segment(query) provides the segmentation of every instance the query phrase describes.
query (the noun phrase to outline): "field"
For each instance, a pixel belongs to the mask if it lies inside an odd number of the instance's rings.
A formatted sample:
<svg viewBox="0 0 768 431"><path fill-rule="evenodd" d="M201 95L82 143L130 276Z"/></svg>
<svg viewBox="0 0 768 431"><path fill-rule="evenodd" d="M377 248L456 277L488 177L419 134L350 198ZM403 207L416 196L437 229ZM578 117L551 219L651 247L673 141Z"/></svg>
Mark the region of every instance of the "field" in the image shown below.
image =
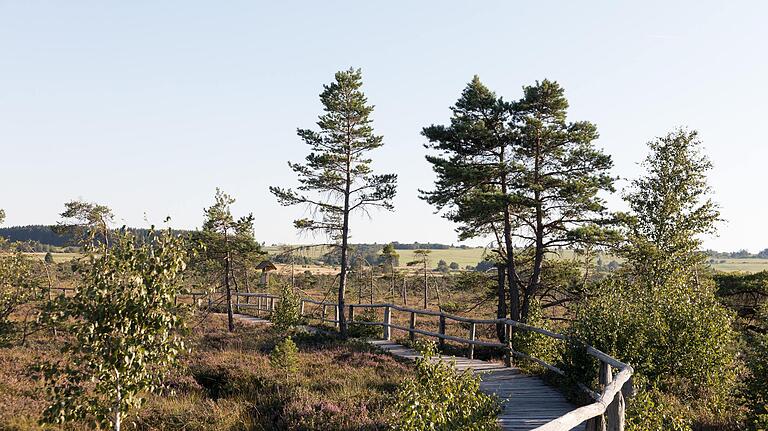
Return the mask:
<svg viewBox="0 0 768 431"><path fill-rule="evenodd" d="M474 266L490 253L487 249L479 247L473 248L459 248L437 249L430 250L429 259L430 268L434 268L440 260L444 260L449 264L456 261L462 270L467 266ZM753 273L768 270L768 259L748 258L750 259L712 259L710 264L715 270L725 272L742 272ZM313 265L296 265L295 270L301 272L308 270L316 274L327 274L336 271L333 267ZM298 250L296 255L318 258L329 249L321 246ZM415 260L414 250L397 250L400 257L400 268L406 268L408 262ZM55 263L67 262L82 255L76 253L52 253ZM604 265L614 260L621 262L620 258L607 254L598 254ZM564 250L559 253L559 258L566 259L571 259L575 258L573 250ZM282 251L281 247L265 247L271 255ZM45 253L26 253L40 260L44 259ZM281 272L290 272L290 265L277 265Z"/></svg>
<svg viewBox="0 0 768 431"><path fill-rule="evenodd" d="M67 262L83 255L79 253L51 253L55 263ZM47 253L41 252L33 252L31 253L24 253L42 261Z"/></svg>

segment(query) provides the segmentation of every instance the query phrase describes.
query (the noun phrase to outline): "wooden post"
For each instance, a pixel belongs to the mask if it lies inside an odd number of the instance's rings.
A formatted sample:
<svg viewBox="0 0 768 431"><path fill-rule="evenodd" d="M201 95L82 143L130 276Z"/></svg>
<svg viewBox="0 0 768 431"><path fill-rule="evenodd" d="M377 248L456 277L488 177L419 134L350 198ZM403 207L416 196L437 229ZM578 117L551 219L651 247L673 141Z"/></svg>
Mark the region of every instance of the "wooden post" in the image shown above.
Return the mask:
<svg viewBox="0 0 768 431"><path fill-rule="evenodd" d="M444 350L445 346L445 340L444 336L446 332L446 322L444 314L440 314L439 319L439 333L441 336L438 342L438 347L440 351Z"/></svg>
<svg viewBox="0 0 768 431"><path fill-rule="evenodd" d="M339 316L340 315L339 310L339 305L337 304L338 305L334 305L334 325L337 329L338 328L340 327Z"/></svg>
<svg viewBox="0 0 768 431"><path fill-rule="evenodd" d="M409 339L412 341L416 340L415 339L415 332L412 330L415 329L416 320L416 316L415 312L411 312L410 314L409 333Z"/></svg>
<svg viewBox="0 0 768 431"><path fill-rule="evenodd" d="M625 427L625 401L622 393L620 390L616 395L612 403L607 407L605 418L606 419L607 431L624 431Z"/></svg>
<svg viewBox="0 0 768 431"><path fill-rule="evenodd" d="M389 306L386 306L384 310L383 333L383 340L391 340L391 310Z"/></svg>
<svg viewBox="0 0 768 431"><path fill-rule="evenodd" d="M324 322L325 322L326 316L326 304L324 303L322 304L321 319L321 323Z"/></svg>
<svg viewBox="0 0 768 431"><path fill-rule="evenodd" d="M301 299L300 302L300 316L304 316L305 310L305 303L303 299Z"/></svg>
<svg viewBox="0 0 768 431"><path fill-rule="evenodd" d="M348 307L349 311L348 312L348 321L351 323L355 322L354 321L354 305L352 304L351 303Z"/></svg>
<svg viewBox="0 0 768 431"><path fill-rule="evenodd" d="M505 333L506 351L504 357L504 362L506 367L512 367L512 326L505 322Z"/></svg>
<svg viewBox="0 0 768 431"><path fill-rule="evenodd" d="M235 309L236 313L240 313L240 299L239 292L235 291L234 293L235 299Z"/></svg>
<svg viewBox="0 0 768 431"><path fill-rule="evenodd" d="M610 365L600 360L599 377L599 384L600 392L604 391L606 386L611 382L613 378ZM596 423L597 429L600 431L605 431L608 429L607 414L607 410L605 414L597 418Z"/></svg>
<svg viewBox="0 0 768 431"><path fill-rule="evenodd" d="M269 311L268 309L270 316L274 309L274 299L273 297L269 297L268 305L269 307Z"/></svg>
<svg viewBox="0 0 768 431"><path fill-rule="evenodd" d="M611 408L609 404L608 410L606 412L606 416L602 415L589 419L586 425L586 431L608 431L608 425L606 418L608 411ZM599 377L599 391L602 392L607 384L611 383L612 375L610 365L600 360Z"/></svg>
<svg viewBox="0 0 768 431"><path fill-rule="evenodd" d="M476 325L473 321L470 326L469 333L469 339L473 342L476 338ZM474 345L475 344L471 343L469 345L469 349L468 358L470 359L474 359Z"/></svg>

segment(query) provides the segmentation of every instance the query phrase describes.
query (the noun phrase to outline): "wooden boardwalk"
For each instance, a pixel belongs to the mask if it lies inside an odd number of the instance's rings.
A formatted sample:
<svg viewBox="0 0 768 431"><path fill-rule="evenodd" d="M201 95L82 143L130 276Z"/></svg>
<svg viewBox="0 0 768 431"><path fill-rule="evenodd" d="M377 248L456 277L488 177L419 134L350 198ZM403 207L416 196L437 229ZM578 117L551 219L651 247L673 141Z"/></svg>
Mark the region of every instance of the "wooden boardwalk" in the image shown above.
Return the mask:
<svg viewBox="0 0 768 431"><path fill-rule="evenodd" d="M502 401L503 410L499 416L499 423L503 431L512 431L531 430L573 410L577 407L568 402L562 394L545 383L538 377L526 375L516 368L508 368L503 365L484 361L450 356L444 356L440 359L454 362L459 371L469 370L481 376L481 390L487 393L498 395ZM397 357L413 360L421 356L417 351L389 341L377 340L370 340L369 343L378 347ZM586 426L582 425L574 430L584 430Z"/></svg>
<svg viewBox="0 0 768 431"><path fill-rule="evenodd" d="M480 387L484 392L497 395L502 402L502 411L497 419L503 431L515 431L532 430L575 409L576 406L568 402L563 395L538 377L525 374L515 367L505 367L503 364L452 356L441 356L440 360L453 362L459 371L469 370L481 376ZM409 360L414 360L422 356L415 350L387 340L367 340L370 344L376 346L392 355ZM272 325L268 320L243 314L233 314L234 319L254 324ZM307 325L304 329L314 332L316 328ZM585 425L581 425L573 430L586 430Z"/></svg>

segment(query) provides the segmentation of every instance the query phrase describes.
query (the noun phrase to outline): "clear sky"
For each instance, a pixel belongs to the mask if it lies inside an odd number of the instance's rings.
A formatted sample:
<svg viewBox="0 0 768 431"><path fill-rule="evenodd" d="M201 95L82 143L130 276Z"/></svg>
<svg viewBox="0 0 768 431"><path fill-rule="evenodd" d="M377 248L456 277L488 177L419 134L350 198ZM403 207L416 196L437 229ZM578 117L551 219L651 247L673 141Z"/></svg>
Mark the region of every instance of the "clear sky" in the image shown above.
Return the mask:
<svg viewBox="0 0 768 431"><path fill-rule="evenodd" d="M300 161L308 151L295 134L296 127L313 127L320 110L318 95L335 71L353 66L363 68L366 94L375 106L374 129L385 137L385 145L374 154L376 170L400 174L395 213L380 212L353 222L353 242L418 241L457 242L453 226L416 197L418 188L429 188L434 178L423 156L422 126L448 121L449 109L474 73L507 100L521 97L521 86L545 78L559 81L566 89L572 119L596 122L601 135L598 144L615 159L615 174L628 178L636 177L646 141L680 125L698 129L715 166L710 178L727 223L720 226L720 236L706 239L705 246L723 250L747 248L753 251L768 247L766 186L768 153L765 134L768 64L768 1L536 1L386 1L112 1L0 0L0 207L7 211L6 225L54 223L66 200L80 198L112 206L120 222L135 226L161 222L169 214L175 227L194 228L202 223L202 209L211 204L216 186L237 197L234 214L255 213L257 238L267 243L312 241L295 233L291 221L304 214L300 208L279 208L267 186L294 184L286 160Z"/></svg>

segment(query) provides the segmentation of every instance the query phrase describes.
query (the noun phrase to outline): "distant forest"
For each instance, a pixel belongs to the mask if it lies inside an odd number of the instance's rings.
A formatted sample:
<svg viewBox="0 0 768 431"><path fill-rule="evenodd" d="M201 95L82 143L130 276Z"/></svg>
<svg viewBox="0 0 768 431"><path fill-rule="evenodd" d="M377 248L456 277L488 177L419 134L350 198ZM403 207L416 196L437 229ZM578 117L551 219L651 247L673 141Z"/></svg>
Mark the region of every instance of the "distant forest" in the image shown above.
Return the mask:
<svg viewBox="0 0 768 431"><path fill-rule="evenodd" d="M71 236L58 234L48 225L29 225L27 226L19 226L0 228L0 237L4 238L10 242L16 243L16 250L28 252L68 252L77 251L78 248ZM132 232L139 237L145 237L148 233L150 229L140 228L126 228L126 230ZM173 230L177 234L183 234L191 232L186 230Z"/></svg>

